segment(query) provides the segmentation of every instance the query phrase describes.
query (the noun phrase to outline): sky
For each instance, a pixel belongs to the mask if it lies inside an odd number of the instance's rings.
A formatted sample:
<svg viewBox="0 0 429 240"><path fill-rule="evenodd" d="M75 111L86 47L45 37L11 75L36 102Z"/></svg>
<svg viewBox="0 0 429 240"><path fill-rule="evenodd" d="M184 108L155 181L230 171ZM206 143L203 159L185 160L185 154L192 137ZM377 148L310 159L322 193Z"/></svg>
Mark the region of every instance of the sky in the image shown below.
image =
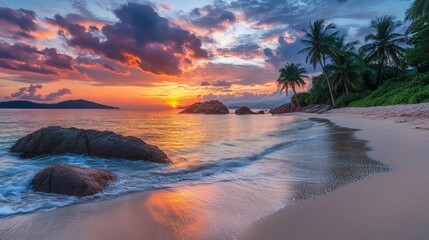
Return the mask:
<svg viewBox="0 0 429 240"><path fill-rule="evenodd" d="M365 35L371 32L369 25L371 20L384 15L392 15L403 21L405 10L411 5L409 0L350 0L346 1L328 0L163 0L156 1L96 0L0 0L0 101L25 100L40 102L56 102L73 99L84 99L123 108L157 109L184 106L194 102L218 99L229 105L248 105L258 108L268 108L288 102L289 96L277 92L275 81L278 76L278 69L290 62L303 64L311 74L315 74L318 70L305 63L305 55L296 53L302 48L299 42L310 21L322 19L337 26L339 32L346 35L348 40L359 40L362 44Z"/></svg>

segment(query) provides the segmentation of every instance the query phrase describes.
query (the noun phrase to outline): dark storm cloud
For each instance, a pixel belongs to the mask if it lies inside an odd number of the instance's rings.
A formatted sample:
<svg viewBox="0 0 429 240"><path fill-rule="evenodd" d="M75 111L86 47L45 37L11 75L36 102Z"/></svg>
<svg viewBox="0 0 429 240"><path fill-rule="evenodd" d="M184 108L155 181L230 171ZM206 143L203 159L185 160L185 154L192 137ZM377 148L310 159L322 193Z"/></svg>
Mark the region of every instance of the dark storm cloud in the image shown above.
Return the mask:
<svg viewBox="0 0 429 240"><path fill-rule="evenodd" d="M191 58L207 58L208 54L206 50L202 49L202 42L193 34L179 27L170 25L168 19L160 17L151 6L132 3L129 3L113 11L119 21L112 25L107 23L100 31L105 40L95 34L88 32L84 26L72 22L57 14L53 19L47 19L50 23L55 24L66 30L71 35L69 36L64 32L59 32L66 40L68 46L91 51L122 63L137 66L143 70L157 74L178 75L182 73L180 66L183 64L192 64Z"/></svg>
<svg viewBox="0 0 429 240"><path fill-rule="evenodd" d="M72 94L72 92L70 89L64 88L58 90L54 92L52 92L44 96L40 94L37 94L38 89L40 89L44 87L40 84L31 84L29 87L25 87L21 88L16 92L11 94L10 96L5 98L12 99L28 100L37 101L52 101L57 99L65 95Z"/></svg>
<svg viewBox="0 0 429 240"><path fill-rule="evenodd" d="M60 69L73 70L73 58L67 55L59 53L55 48L47 48L40 50L34 47L29 45L16 43L17 44L12 45L8 43L0 41L0 67L10 70L19 71L25 71L43 74L51 74L58 75L55 69Z"/></svg>
<svg viewBox="0 0 429 240"><path fill-rule="evenodd" d="M196 8L191 11L189 15L189 19L192 24L198 27L209 29L223 29L236 21L236 17L233 12L227 10L223 7L222 3L215 3L215 5L207 5L201 8Z"/></svg>
<svg viewBox="0 0 429 240"><path fill-rule="evenodd" d="M37 25L35 21L36 19L36 14L34 11L22 9L15 9L0 7L0 28L3 33L8 33L14 36L12 37L34 38L29 32L37 30Z"/></svg>

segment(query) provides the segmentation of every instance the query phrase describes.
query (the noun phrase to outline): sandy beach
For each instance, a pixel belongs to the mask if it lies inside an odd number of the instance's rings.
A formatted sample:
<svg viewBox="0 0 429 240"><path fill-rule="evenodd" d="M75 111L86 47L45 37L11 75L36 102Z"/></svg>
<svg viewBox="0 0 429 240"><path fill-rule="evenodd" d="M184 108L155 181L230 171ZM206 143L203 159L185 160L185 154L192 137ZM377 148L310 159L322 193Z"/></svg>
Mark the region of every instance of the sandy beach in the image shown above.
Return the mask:
<svg viewBox="0 0 429 240"><path fill-rule="evenodd" d="M275 202L283 198L281 191L264 190L259 188L256 195L249 194L255 190L251 180L243 181L243 185L238 186L227 181L215 184L203 184L135 193L99 202L91 202L60 208L53 211L39 212L9 217L0 221L0 238L5 239L208 239L231 239L236 236L240 239L415 239L427 239L429 222L428 191L427 192L429 164L427 160L429 135L427 116L429 109L429 104L419 104L372 108L353 108L337 109L321 115L300 113L288 114L289 117L301 119L316 118L328 119L337 126L362 130L352 132L354 137L371 149L368 154L370 158L392 166L393 171L377 173L365 179L342 187L326 194L296 203L267 216L265 211L275 206ZM254 215L266 217L254 222ZM270 118L287 118L284 116L266 116Z"/></svg>
<svg viewBox="0 0 429 240"><path fill-rule="evenodd" d="M427 188L429 181L428 173L429 169L429 127L429 104L418 104L368 108L348 108L333 110L326 114L318 115L301 113L297 115L304 118L313 117L324 117L342 127L362 129L355 134L357 138L367 140L370 148L369 156L374 159L394 166L394 171L378 174L361 181L346 186L328 194L290 206L256 223L243 235L241 239L312 239L324 240L333 239L368 239L372 240L391 239L427 239L429 235L429 209L428 205L429 195Z"/></svg>

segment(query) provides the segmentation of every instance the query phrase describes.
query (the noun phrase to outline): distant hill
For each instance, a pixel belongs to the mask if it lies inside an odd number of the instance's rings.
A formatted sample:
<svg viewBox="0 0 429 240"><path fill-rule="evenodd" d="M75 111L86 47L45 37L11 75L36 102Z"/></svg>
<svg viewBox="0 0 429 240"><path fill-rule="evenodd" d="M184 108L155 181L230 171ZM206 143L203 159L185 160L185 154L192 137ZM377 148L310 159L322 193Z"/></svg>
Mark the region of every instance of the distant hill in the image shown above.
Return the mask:
<svg viewBox="0 0 429 240"><path fill-rule="evenodd" d="M61 102L50 104L41 103L37 103L29 101L12 101L0 102L0 108L4 108L27 109L118 109L118 108L84 100L69 100Z"/></svg>

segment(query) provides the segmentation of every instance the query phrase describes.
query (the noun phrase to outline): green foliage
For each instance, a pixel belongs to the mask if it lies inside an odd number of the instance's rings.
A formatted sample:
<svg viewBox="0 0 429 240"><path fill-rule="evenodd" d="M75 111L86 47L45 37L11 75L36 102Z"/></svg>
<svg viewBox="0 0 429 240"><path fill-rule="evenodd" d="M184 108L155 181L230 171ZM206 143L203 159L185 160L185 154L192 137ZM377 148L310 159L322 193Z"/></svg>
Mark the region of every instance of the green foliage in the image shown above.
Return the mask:
<svg viewBox="0 0 429 240"><path fill-rule="evenodd" d="M424 17L428 17L429 15L429 1L425 0L414 0L414 1L411 6L406 12L406 19L408 20L412 20L414 21Z"/></svg>
<svg viewBox="0 0 429 240"><path fill-rule="evenodd" d="M306 104L308 105L313 104L329 104L330 102L330 98L327 85L323 83L325 82L325 80L323 76L318 76L313 78L312 83L312 87L309 91L309 95L306 100Z"/></svg>
<svg viewBox="0 0 429 240"><path fill-rule="evenodd" d="M331 23L328 25L324 19L320 19L313 22L310 22L310 26L308 30L304 30L305 34L301 40L300 43L306 47L302 49L298 53L307 53L306 62L312 64L315 69L319 63L324 73L325 71L326 61L330 55L334 52L335 44L336 46L337 33L335 25ZM324 74L330 95L332 103L335 108L335 98L332 90L332 86L329 79L326 74Z"/></svg>
<svg viewBox="0 0 429 240"><path fill-rule="evenodd" d="M428 22L429 24L429 18L419 20L414 23L411 29L412 36L408 42L414 47L407 49L405 57L406 61L409 65L417 68L419 72L424 72L429 71L429 27Z"/></svg>
<svg viewBox="0 0 429 240"><path fill-rule="evenodd" d="M339 96L341 97L337 98L337 106L340 107L346 107L352 102L356 101L365 97L370 94L370 91L364 91L362 92L357 92L351 93L347 95Z"/></svg>
<svg viewBox="0 0 429 240"><path fill-rule="evenodd" d="M298 93L293 96L292 95L291 101L296 101L294 102L298 101L300 106L305 106L309 105L307 103L307 99L310 97L310 93L308 92L301 92L303 93Z"/></svg>
<svg viewBox="0 0 429 240"><path fill-rule="evenodd" d="M401 26L400 22L395 20L395 17L391 16L383 16L372 21L370 28L374 29L375 32L370 34L365 37L366 44L361 47L360 51L364 56L365 61L370 64L376 64L378 67L379 76L382 83L385 78L385 68L392 65L392 63L397 66L401 66L403 62L402 60L406 49L402 47L406 42L405 36L396 32L397 29Z"/></svg>
<svg viewBox="0 0 429 240"><path fill-rule="evenodd" d="M425 102L429 102L429 84L424 82L429 78L429 74L424 74L406 73L394 78L387 81L383 84L375 91L374 91L366 97L360 100L355 101L349 104L349 106L358 107L381 106L387 105L404 104L411 104Z"/></svg>

